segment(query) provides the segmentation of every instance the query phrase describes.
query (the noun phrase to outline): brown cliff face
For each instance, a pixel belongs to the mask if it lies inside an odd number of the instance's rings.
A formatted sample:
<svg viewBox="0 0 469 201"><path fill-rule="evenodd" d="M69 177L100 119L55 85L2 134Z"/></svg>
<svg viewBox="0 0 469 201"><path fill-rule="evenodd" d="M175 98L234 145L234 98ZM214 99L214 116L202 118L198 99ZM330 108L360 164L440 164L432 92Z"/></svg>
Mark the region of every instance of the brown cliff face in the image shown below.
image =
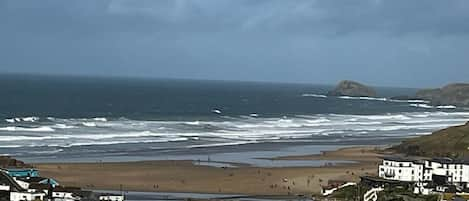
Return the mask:
<svg viewBox="0 0 469 201"><path fill-rule="evenodd" d="M430 101L434 105L450 105L465 106L469 106L469 84L461 83L454 84L450 84L442 88L436 89L429 89L421 90L416 93L416 98L422 99Z"/></svg>
<svg viewBox="0 0 469 201"><path fill-rule="evenodd" d="M328 95L333 96L356 96L365 97L363 96L370 97L376 97L376 92L370 87L368 87L360 83L353 81L346 80L340 82L335 89L329 92Z"/></svg>

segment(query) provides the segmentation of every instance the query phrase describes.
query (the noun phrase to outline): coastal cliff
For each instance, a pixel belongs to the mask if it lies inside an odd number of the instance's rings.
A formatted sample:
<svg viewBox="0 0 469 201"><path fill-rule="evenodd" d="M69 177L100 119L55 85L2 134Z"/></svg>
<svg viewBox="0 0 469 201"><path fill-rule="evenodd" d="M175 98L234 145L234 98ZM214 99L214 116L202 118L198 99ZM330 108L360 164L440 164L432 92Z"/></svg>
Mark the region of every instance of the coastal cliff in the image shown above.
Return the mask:
<svg viewBox="0 0 469 201"><path fill-rule="evenodd" d="M329 97L330 96L355 96L376 97L376 93L375 90L370 87L369 87L357 82L348 80L344 80L339 83L334 90L328 92Z"/></svg>
<svg viewBox="0 0 469 201"><path fill-rule="evenodd" d="M456 83L454 84L450 84L438 89L429 89L421 90L416 93L416 98L430 101L434 105L450 105L465 106L469 106L469 84L463 83Z"/></svg>
<svg viewBox="0 0 469 201"><path fill-rule="evenodd" d="M455 126L440 130L435 132L430 135L422 136L410 139L404 141L399 145L393 147L390 149L397 152L403 154L416 156L435 157L469 157L469 121L465 125Z"/></svg>

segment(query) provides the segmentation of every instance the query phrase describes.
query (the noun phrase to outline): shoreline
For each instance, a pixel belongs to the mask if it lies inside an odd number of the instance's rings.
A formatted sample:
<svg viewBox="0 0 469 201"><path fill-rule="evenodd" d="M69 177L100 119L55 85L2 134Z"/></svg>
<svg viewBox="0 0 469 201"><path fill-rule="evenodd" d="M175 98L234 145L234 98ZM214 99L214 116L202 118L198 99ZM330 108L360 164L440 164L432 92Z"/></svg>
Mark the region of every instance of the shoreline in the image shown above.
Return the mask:
<svg viewBox="0 0 469 201"><path fill-rule="evenodd" d="M357 181L361 175L375 174L377 170L376 166L381 155L375 146L356 146L352 147L342 148L332 151L324 151L318 154L295 156L286 156L273 158L270 160L339 160L356 161L352 163L340 163L315 167L254 167L250 166L228 167L217 167L193 164L196 161L186 160L170 160L127 162L77 163L40 163L32 164L41 172L41 176L56 178L63 186L77 186L88 189L101 190L118 190L122 188L126 191L157 192L177 192L225 194L262 195L297 195L320 194L321 185L326 185L328 180L342 180Z"/></svg>

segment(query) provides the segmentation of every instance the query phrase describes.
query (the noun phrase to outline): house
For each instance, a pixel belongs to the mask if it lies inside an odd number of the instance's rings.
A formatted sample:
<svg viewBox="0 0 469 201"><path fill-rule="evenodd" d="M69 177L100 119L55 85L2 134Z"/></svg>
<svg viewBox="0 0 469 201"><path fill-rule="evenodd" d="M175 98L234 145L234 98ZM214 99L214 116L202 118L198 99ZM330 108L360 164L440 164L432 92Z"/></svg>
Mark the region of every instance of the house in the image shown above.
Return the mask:
<svg viewBox="0 0 469 201"><path fill-rule="evenodd" d="M414 182L423 181L426 175L424 175L425 171L424 170L424 163L417 160L407 158L395 157L383 157L382 165L379 165L379 177L386 179L410 182Z"/></svg>
<svg viewBox="0 0 469 201"><path fill-rule="evenodd" d="M23 170L15 169L14 170L8 169L0 169L0 200L19 201L41 201L45 200L64 201L97 200L108 201L123 201L125 200L123 195L107 194L100 194L89 191L84 191L79 188L69 187L63 187L58 184L58 182L53 179L40 177L37 171L33 169L21 169Z"/></svg>
<svg viewBox="0 0 469 201"><path fill-rule="evenodd" d="M1 193L0 193L2 196L6 196L11 201L32 201L41 200L45 197L45 193L41 192L37 192L33 190L28 190L21 185L17 183L15 179L9 175L7 171L5 170L0 170L0 189Z"/></svg>

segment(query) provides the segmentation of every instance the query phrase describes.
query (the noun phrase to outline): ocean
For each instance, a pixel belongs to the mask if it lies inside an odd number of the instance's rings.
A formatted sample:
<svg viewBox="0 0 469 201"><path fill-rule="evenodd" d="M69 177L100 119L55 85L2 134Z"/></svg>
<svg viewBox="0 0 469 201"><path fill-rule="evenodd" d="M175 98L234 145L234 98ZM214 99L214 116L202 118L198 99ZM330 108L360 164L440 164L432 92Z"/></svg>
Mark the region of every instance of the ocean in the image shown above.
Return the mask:
<svg viewBox="0 0 469 201"><path fill-rule="evenodd" d="M315 153L319 151L316 147L331 149L337 146L373 144L379 145L399 142L405 138L428 134L439 129L465 123L469 118L469 113L466 109L449 106L432 107L422 100L398 101L388 97L414 94L416 89L377 87L380 98L352 97L329 97L325 94L334 87L327 85L185 80L75 77L64 76L2 75L0 79L0 154L12 156L30 162L79 161L122 161L164 159L210 159L222 154L217 160L223 160L227 154L240 153L258 154L286 152L291 153Z"/></svg>

